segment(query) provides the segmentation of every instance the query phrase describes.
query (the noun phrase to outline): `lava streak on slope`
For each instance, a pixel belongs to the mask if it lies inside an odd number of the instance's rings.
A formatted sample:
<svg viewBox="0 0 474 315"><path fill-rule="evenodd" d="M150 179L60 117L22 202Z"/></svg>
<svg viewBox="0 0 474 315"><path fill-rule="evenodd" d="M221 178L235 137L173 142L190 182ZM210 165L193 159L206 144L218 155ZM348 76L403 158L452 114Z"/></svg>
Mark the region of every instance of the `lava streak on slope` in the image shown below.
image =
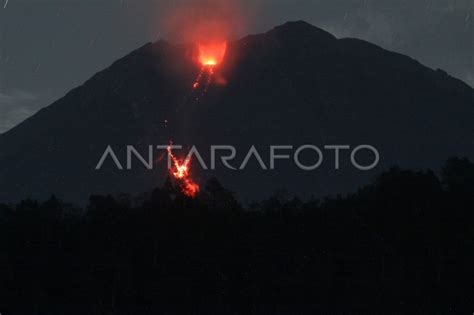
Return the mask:
<svg viewBox="0 0 474 315"><path fill-rule="evenodd" d="M201 66L201 69L199 73L192 86L194 91L198 89L198 88L202 87L202 94L206 93L209 87L212 82L215 71L214 68L221 64L225 56L227 48L227 42L223 41L221 42L215 42L206 44L202 43L197 44L198 50L198 54L197 58L198 62Z"/></svg>
<svg viewBox="0 0 474 315"><path fill-rule="evenodd" d="M171 144L167 149L169 157L172 163L170 173L177 181L182 192L188 197L195 198L200 189L199 185L193 181L190 175L190 167L191 157L188 157L183 160L176 158L171 149Z"/></svg>
<svg viewBox="0 0 474 315"><path fill-rule="evenodd" d="M227 48L227 42L223 41L209 44L198 44L198 58L201 68L199 73L192 85L195 95L194 93L193 99L197 101L202 96L207 93L209 87L212 81L215 70L214 70L224 59ZM196 196L200 189L199 185L191 179L190 168L191 157L187 157L183 160L178 158L172 153L171 145L166 148L172 163L170 173L173 177L178 182L181 189L184 194L192 198Z"/></svg>

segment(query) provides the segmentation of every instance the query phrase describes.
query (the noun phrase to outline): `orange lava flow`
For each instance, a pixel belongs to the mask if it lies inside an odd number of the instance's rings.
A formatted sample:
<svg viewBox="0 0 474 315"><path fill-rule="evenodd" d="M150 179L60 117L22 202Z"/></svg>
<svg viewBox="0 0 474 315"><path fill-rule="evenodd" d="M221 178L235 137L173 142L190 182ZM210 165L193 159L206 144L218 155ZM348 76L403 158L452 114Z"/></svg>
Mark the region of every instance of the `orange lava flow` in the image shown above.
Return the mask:
<svg viewBox="0 0 474 315"><path fill-rule="evenodd" d="M193 90L196 90L201 84L201 80L204 74L204 66L203 66L200 71L192 86Z"/></svg>
<svg viewBox="0 0 474 315"><path fill-rule="evenodd" d="M199 60L202 66L213 67L219 65L223 60L225 56L227 49L227 42L219 42L217 43L210 43L204 44L202 43L198 44L199 54Z"/></svg>
<svg viewBox="0 0 474 315"><path fill-rule="evenodd" d="M193 181L190 175L190 166L191 158L189 157L183 160L180 160L175 157L171 150L171 146L168 146L167 149L169 156L172 161L172 166L170 170L171 175L177 180L182 191L187 197L195 198L200 189L199 185Z"/></svg>

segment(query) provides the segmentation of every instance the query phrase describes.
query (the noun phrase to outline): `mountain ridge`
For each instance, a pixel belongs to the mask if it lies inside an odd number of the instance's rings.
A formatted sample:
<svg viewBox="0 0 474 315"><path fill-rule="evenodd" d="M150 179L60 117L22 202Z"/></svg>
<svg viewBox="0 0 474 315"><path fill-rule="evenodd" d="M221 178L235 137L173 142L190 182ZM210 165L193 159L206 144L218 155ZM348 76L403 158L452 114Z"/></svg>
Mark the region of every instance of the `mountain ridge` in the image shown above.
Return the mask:
<svg viewBox="0 0 474 315"><path fill-rule="evenodd" d="M54 193L74 201L83 200L88 194L118 191L134 192L145 191L160 183L162 175L141 172L120 174L110 170L99 174L93 169L107 144L122 146L126 144L163 144L172 139L189 143L196 142L204 146L211 144L200 138L193 141L197 133L211 141L229 141L245 147L254 141L261 145L268 145L267 137L295 144L306 141L359 144L365 141L384 146L384 140L390 144L384 150L384 167L394 164L429 167L456 154L474 156L468 139L472 117L474 90L463 82L448 75L443 71L430 69L410 57L386 50L378 46L361 40L346 38L340 39L305 22L288 22L262 34L250 35L229 43L228 53L219 70L228 82L223 86L213 85L199 105L183 103L199 70L189 56L193 53L192 45L175 46L163 41L148 43L121 58L8 132L0 135L0 184L0 200L15 200L29 196L42 198ZM248 180L261 181L256 187L264 187L269 192L301 178L303 182L315 184L312 176L284 169L279 175L273 174L257 178L255 174L243 174L236 184L231 183L233 175L220 174L238 193ZM334 177L350 178L350 185L338 184L339 179L335 178L332 189L325 191L324 185L308 186L307 191L337 192L353 190L368 180L369 174L354 173L332 176L332 172L323 171L323 182L332 181ZM403 144L398 137L414 137L413 143ZM426 153L415 145L418 140L428 149ZM443 149L436 149L437 135ZM416 157L409 157L410 150L416 151ZM166 128L162 123L166 120L170 122ZM297 186L296 192L305 191ZM383 135L373 135L373 130Z"/></svg>
<svg viewBox="0 0 474 315"><path fill-rule="evenodd" d="M280 31L283 30L284 33L295 24L299 28L306 28L313 31L317 30L318 32L338 41L343 41L355 43L359 45L363 45L383 51L404 58L433 71L437 72L441 75L446 76L461 83L466 87L470 89L474 89L469 84L458 78L451 75L446 71L440 68L434 69L427 66L415 59L407 55L386 49L380 46L361 39L348 37L341 38L337 38L328 32L302 20L298 20L294 21L290 21L275 27L267 32L248 35L232 42L239 42L247 40L251 38L267 35L271 35ZM141 53L147 49L156 49L156 45L164 45L172 47L178 47L165 40L159 40L155 42L148 42L113 62L107 67L98 71L80 85L73 88L62 97L50 104L42 108L36 113L14 127L4 133L0 133L0 137L7 134L14 129L38 114L45 109L53 105L60 100L66 97L76 90L81 88L89 82L121 61L125 59ZM190 46L193 45L189 43L184 46Z"/></svg>

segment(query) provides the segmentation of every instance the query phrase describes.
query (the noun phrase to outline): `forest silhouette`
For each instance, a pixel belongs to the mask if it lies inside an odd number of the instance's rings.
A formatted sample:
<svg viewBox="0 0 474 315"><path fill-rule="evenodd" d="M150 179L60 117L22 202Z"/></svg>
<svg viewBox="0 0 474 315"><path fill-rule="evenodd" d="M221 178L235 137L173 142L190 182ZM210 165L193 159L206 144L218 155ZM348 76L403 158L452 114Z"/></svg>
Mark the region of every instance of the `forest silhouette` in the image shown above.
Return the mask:
<svg viewBox="0 0 474 315"><path fill-rule="evenodd" d="M0 313L5 314L314 314L366 313L379 314L397 313L438 314L473 312L474 248L474 164L467 159L452 158L445 162L440 172L406 170L395 167L377 176L372 183L349 195L301 200L279 191L270 199L244 206L216 179L209 180L196 200L183 196L170 179L160 188L139 196L92 196L86 209L77 208L53 197L45 202L25 200L17 204L0 205Z"/></svg>

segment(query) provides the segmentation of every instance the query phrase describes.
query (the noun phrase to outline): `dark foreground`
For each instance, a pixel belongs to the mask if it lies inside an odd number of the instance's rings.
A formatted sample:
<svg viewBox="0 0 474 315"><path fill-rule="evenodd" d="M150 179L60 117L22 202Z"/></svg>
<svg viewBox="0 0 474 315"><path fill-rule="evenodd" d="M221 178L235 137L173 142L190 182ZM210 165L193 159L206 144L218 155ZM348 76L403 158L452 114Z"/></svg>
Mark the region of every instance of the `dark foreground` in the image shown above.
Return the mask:
<svg viewBox="0 0 474 315"><path fill-rule="evenodd" d="M210 180L198 199L191 200L177 193L170 183L140 198L93 196L86 211L77 210L53 198L44 203L25 201L16 205L0 205L0 314L274 314L407 313L427 314L472 313L474 286L474 164L466 160L452 159L446 163L440 178L431 172L418 172L395 169L381 175L372 184L349 196L306 201L290 198L281 193L270 199L243 209L228 191L215 180Z"/></svg>

